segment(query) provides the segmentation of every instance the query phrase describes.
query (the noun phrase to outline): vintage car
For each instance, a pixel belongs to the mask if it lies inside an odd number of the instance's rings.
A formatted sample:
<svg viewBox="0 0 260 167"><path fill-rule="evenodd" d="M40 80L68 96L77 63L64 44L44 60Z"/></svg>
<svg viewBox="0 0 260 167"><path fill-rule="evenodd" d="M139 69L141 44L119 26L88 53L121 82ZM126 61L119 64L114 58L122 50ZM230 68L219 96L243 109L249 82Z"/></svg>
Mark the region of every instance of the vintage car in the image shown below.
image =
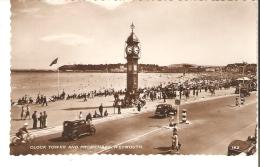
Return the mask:
<svg viewBox="0 0 260 167"><path fill-rule="evenodd" d="M227 155L230 156L232 156L242 154L246 155L250 156L248 155L253 155L256 151L256 138L252 136L249 136L247 140L245 141L239 140L235 140L230 143L228 147L228 151Z"/></svg>
<svg viewBox="0 0 260 167"><path fill-rule="evenodd" d="M96 129L94 125L85 121L86 120L76 120L74 121L64 121L63 125L63 129L62 136L64 138L72 139L73 140L77 140L80 136L85 135L94 135L96 133Z"/></svg>
<svg viewBox="0 0 260 167"><path fill-rule="evenodd" d="M155 113L155 117L167 117L171 115L175 115L177 113L177 109L170 104L161 104L157 105L157 107Z"/></svg>

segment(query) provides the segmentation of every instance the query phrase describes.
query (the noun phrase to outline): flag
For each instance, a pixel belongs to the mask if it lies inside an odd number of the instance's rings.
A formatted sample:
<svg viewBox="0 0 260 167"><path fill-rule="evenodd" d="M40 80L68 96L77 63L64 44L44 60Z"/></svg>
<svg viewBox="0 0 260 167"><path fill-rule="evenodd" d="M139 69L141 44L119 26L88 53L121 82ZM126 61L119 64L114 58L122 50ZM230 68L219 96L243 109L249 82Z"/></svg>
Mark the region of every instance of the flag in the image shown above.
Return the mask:
<svg viewBox="0 0 260 167"><path fill-rule="evenodd" d="M57 64L58 58L57 58L53 60L49 66L51 66L55 64Z"/></svg>

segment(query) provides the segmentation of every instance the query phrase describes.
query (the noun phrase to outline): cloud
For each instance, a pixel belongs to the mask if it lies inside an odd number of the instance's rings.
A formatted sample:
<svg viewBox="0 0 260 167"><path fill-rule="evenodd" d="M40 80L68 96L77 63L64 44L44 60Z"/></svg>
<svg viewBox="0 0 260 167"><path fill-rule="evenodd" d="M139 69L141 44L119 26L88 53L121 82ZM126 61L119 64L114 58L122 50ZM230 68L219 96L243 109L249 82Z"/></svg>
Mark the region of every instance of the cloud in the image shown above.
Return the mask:
<svg viewBox="0 0 260 167"><path fill-rule="evenodd" d="M56 42L60 43L64 45L75 46L82 45L86 45L93 41L93 39L91 38L86 38L82 36L74 34L61 34L59 35L53 35L42 37L41 40L47 42Z"/></svg>
<svg viewBox="0 0 260 167"><path fill-rule="evenodd" d="M71 3L79 2L81 0L42 0L42 2L44 2L50 5L63 5Z"/></svg>
<svg viewBox="0 0 260 167"><path fill-rule="evenodd" d="M19 12L24 13L34 13L40 10L40 8L27 8L19 10Z"/></svg>
<svg viewBox="0 0 260 167"><path fill-rule="evenodd" d="M120 0L122 1L118 0L119 1L113 0L42 0L42 2L44 2L50 5L63 5L71 3L80 2L88 2L93 3L97 5L106 9L111 10L115 9L124 3L132 1L133 0Z"/></svg>
<svg viewBox="0 0 260 167"><path fill-rule="evenodd" d="M110 10L114 10L115 9L124 3L132 1L132 0L117 1L113 0L90 0L88 1L97 5Z"/></svg>

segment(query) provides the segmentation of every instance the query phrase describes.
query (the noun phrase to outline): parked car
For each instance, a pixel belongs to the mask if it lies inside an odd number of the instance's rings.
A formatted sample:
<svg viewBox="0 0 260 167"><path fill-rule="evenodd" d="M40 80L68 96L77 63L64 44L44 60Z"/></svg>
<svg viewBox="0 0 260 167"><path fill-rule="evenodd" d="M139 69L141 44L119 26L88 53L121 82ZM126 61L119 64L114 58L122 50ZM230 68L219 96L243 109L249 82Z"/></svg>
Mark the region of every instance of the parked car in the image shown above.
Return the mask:
<svg viewBox="0 0 260 167"><path fill-rule="evenodd" d="M235 155L244 154L250 156L248 155L253 155L256 151L256 137L252 136L251 136L250 135L246 141L239 140L235 140L230 143L228 147L228 156Z"/></svg>
<svg viewBox="0 0 260 167"><path fill-rule="evenodd" d="M64 138L68 138L73 140L77 140L80 136L85 135L94 135L96 133L96 129L94 125L89 123L84 120L76 120L74 121L64 121L63 125L63 129L62 136Z"/></svg>
<svg viewBox="0 0 260 167"><path fill-rule="evenodd" d="M155 113L155 117L167 117L171 115L175 115L177 113L177 109L170 104L161 104L157 105L157 107Z"/></svg>

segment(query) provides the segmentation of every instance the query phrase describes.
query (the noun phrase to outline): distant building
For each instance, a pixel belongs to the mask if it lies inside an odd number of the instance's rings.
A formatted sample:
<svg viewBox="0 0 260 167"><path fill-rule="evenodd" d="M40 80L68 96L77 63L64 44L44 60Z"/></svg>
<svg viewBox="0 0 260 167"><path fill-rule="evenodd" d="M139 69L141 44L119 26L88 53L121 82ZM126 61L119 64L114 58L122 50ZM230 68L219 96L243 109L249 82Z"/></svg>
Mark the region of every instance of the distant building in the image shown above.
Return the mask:
<svg viewBox="0 0 260 167"><path fill-rule="evenodd" d="M239 63L235 63L233 64L229 64L223 68L225 72L241 73L245 72L246 73L251 73L256 74L257 68L257 64L253 64Z"/></svg>
<svg viewBox="0 0 260 167"><path fill-rule="evenodd" d="M209 72L216 72L216 68L214 67L208 67L204 69L206 70L204 71Z"/></svg>

